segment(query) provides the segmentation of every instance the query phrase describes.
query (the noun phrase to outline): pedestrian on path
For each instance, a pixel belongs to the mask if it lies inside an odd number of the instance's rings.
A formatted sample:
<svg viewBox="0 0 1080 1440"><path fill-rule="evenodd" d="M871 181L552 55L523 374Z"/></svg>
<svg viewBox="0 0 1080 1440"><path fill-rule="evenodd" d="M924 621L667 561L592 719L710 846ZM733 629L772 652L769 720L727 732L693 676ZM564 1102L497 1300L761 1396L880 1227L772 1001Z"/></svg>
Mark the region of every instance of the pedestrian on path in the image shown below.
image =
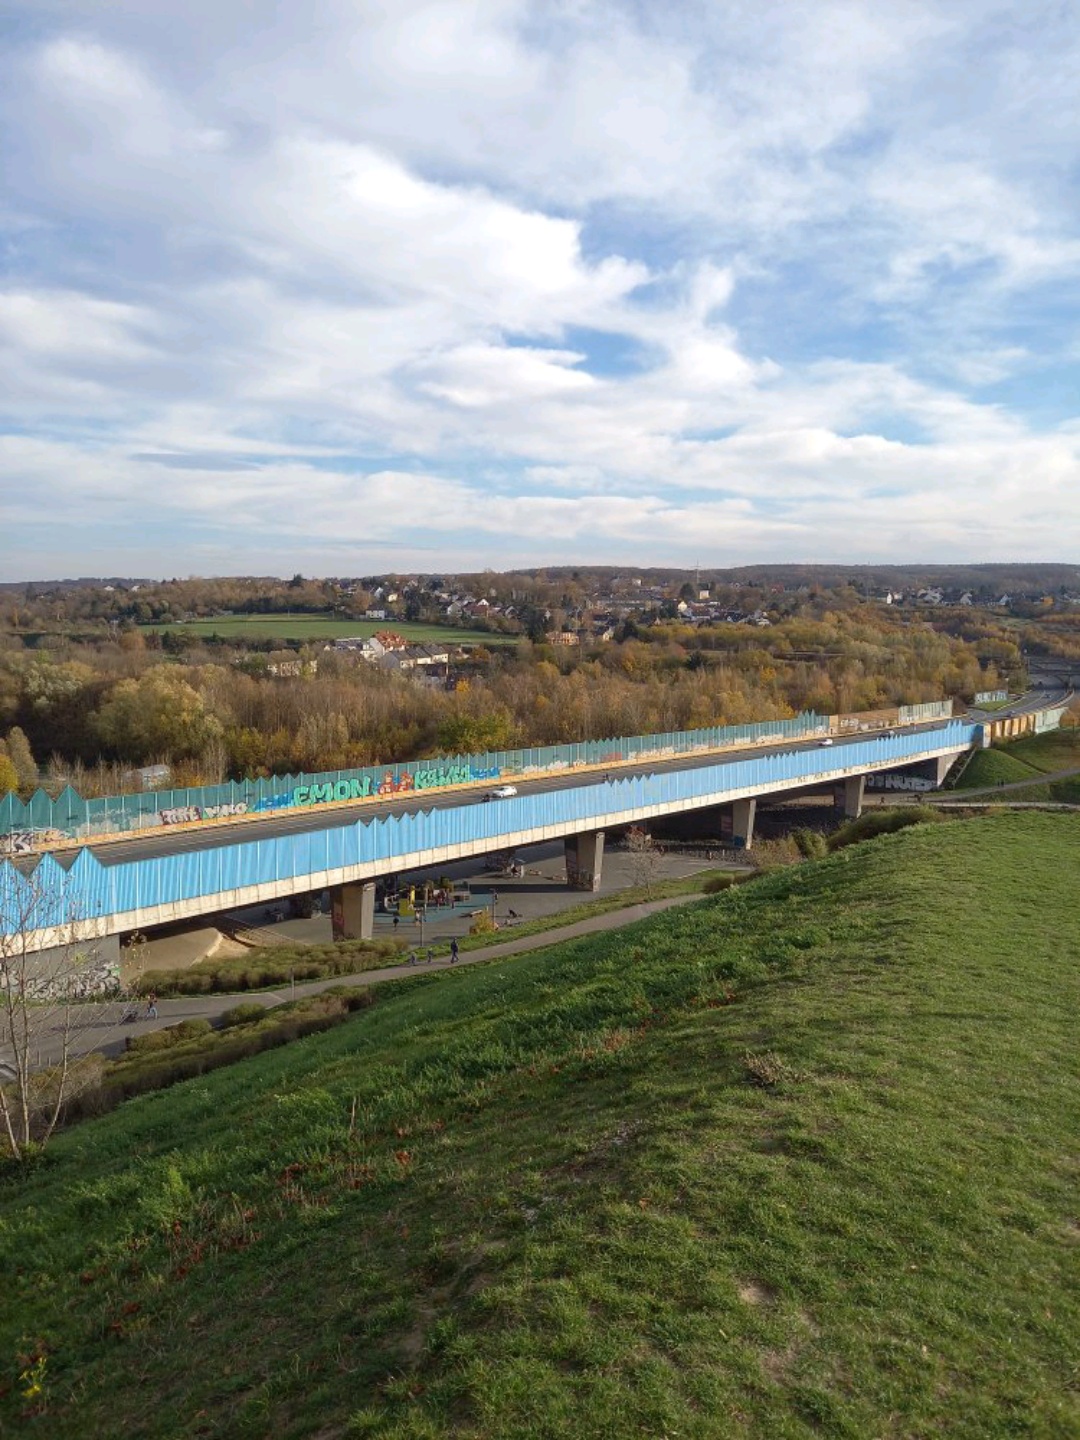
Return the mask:
<svg viewBox="0 0 1080 1440"><path fill-rule="evenodd" d="M433 963L434 959L434 949L430 945L427 949L427 962L429 965Z"/></svg>
<svg viewBox="0 0 1080 1440"><path fill-rule="evenodd" d="M146 1019L157 1019L158 1013L156 1002L156 993L150 992L147 996L147 1000Z"/></svg>
<svg viewBox="0 0 1080 1440"><path fill-rule="evenodd" d="M415 949L410 949L408 957L408 966L414 966L418 963L417 956Z"/></svg>
<svg viewBox="0 0 1080 1440"><path fill-rule="evenodd" d="M450 950L450 956L451 964L456 964L458 960L459 950L459 946L457 938L455 937L451 939Z"/></svg>

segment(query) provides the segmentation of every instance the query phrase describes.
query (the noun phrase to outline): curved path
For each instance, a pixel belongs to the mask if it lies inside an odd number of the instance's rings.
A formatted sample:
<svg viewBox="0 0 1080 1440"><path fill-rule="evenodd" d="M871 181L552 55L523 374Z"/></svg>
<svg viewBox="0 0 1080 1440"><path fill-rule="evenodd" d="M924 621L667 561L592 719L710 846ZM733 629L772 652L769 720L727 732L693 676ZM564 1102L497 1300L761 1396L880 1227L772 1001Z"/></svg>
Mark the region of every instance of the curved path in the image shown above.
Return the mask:
<svg viewBox="0 0 1080 1440"><path fill-rule="evenodd" d="M956 804L965 803L970 799L991 796L999 796L1012 792L1031 789L1036 786L1053 783L1080 775L1080 767L1073 767L1067 770L1034 774L1029 779L969 789L958 788L948 791L928 794L924 792L921 797L922 803L939 804Z"/></svg>
<svg viewBox="0 0 1080 1440"><path fill-rule="evenodd" d="M350 975L340 975L271 991L251 991L182 997L158 1001L158 1017L122 1024L119 1017L129 1002L78 1006L73 1017L70 1051L74 1056L98 1052L111 1056L124 1051L127 1037L143 1035L189 1019L216 1020L239 1003L258 1003L266 1008L342 986L363 987L451 968L449 955L415 966L400 964ZM455 968L541 949L576 938L623 927L673 907L706 897L697 892L632 905L557 928L461 953ZM44 1067L60 1058L61 1034L56 1030L40 1037L38 1065Z"/></svg>

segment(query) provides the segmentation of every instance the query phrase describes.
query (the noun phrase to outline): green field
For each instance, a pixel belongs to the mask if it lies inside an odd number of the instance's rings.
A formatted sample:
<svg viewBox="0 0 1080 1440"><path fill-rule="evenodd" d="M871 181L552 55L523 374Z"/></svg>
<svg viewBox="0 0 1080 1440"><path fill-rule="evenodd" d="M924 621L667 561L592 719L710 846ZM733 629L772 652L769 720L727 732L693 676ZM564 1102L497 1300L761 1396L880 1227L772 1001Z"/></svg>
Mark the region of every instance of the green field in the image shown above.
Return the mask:
<svg viewBox="0 0 1080 1440"><path fill-rule="evenodd" d="M329 640L355 636L367 638L380 631L391 630L414 643L441 642L453 644L473 644L498 645L517 642L517 637L459 628L394 620L350 620L328 614L226 615L180 623L146 625L140 628L150 631L185 633L205 638L215 635L226 638L274 639L303 641Z"/></svg>
<svg viewBox="0 0 1080 1440"><path fill-rule="evenodd" d="M1028 813L918 827L765 877L633 927L524 956L393 984L337 1029L158 1093L59 1135L41 1164L0 1184L0 1433L69 1437L382 1437L386 1440L787 1437L1074 1437L1080 1433L1080 1271L1077 885L1080 881L1080 829L1072 816Z"/></svg>

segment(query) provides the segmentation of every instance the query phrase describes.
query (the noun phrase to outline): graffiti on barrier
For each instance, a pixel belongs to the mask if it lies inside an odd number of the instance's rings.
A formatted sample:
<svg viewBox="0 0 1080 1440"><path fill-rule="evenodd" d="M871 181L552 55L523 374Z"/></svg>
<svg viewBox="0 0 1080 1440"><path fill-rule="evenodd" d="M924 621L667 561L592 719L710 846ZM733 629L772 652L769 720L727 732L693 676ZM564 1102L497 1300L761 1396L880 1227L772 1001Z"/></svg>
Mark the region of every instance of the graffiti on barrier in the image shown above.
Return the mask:
<svg viewBox="0 0 1080 1440"><path fill-rule="evenodd" d="M500 767L480 768L469 764L457 765L451 764L398 773L387 770L380 781L368 775L321 782L313 781L250 803L243 801L211 806L180 806L157 811L156 820L161 826L173 826L290 808L311 806L384 796L403 794L499 778Z"/></svg>
<svg viewBox="0 0 1080 1440"><path fill-rule="evenodd" d="M55 828L14 831L0 836L0 855L14 856L33 853L39 849L62 844L68 837Z"/></svg>
<svg viewBox="0 0 1080 1440"><path fill-rule="evenodd" d="M894 773L879 773L866 776L866 788L870 790L891 791L928 791L936 788L935 783L930 779L915 775Z"/></svg>
<svg viewBox="0 0 1080 1440"><path fill-rule="evenodd" d="M185 806L162 810L157 813L159 823L164 826L177 825L209 820L239 816L248 812L249 806L245 801L211 806Z"/></svg>
<svg viewBox="0 0 1080 1440"><path fill-rule="evenodd" d="M501 771L497 766L483 768L467 764L455 765L451 764L397 773L388 770L378 782L369 775L299 785L288 791L261 799L250 808L257 812L341 802L380 796L395 795L499 778Z"/></svg>

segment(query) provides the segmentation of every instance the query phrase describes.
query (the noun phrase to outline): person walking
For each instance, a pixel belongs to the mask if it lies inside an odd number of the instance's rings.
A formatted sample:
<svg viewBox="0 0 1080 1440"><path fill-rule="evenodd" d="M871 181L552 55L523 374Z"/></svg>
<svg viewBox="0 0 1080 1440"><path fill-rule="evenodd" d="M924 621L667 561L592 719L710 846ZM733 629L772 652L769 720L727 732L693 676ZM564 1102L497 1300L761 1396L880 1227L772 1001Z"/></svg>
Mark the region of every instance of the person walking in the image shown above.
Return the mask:
<svg viewBox="0 0 1080 1440"><path fill-rule="evenodd" d="M150 992L147 997L146 1019L156 1019L158 1015L156 1000L156 993Z"/></svg>
<svg viewBox="0 0 1080 1440"><path fill-rule="evenodd" d="M459 946L457 938L455 937L451 939L450 950L450 956L451 964L456 964L458 960L459 950Z"/></svg>
<svg viewBox="0 0 1080 1440"><path fill-rule="evenodd" d="M409 966L414 966L418 963L415 949L410 949L407 962Z"/></svg>
<svg viewBox="0 0 1080 1440"><path fill-rule="evenodd" d="M400 922L400 918L399 914L395 913L392 920L393 930L396 932L398 929Z"/></svg>
<svg viewBox="0 0 1080 1440"><path fill-rule="evenodd" d="M434 961L434 948L428 945L427 952L427 962L430 966Z"/></svg>

